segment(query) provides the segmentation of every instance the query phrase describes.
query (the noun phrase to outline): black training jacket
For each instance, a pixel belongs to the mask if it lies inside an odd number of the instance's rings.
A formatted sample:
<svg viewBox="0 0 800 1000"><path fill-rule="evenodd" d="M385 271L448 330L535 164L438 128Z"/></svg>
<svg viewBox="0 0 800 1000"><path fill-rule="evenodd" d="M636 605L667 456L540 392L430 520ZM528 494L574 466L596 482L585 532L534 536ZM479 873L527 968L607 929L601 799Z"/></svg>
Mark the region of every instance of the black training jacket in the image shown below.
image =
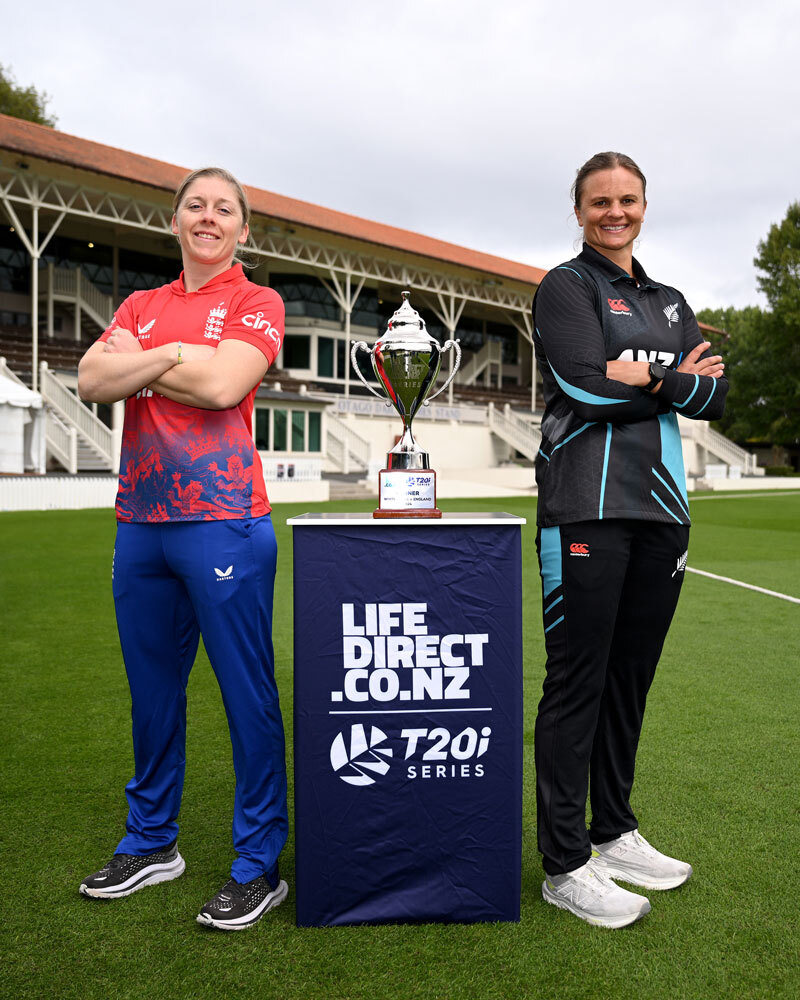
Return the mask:
<svg viewBox="0 0 800 1000"><path fill-rule="evenodd" d="M551 270L544 278L533 300L534 346L542 377L546 407L541 427L542 441L536 464L539 526L547 527L578 521L611 518L628 518L690 524L680 435L676 413L708 421L721 417L728 388L727 379L681 373L675 370L687 353L704 340L694 315L680 291L649 279L638 261L633 261L634 278L587 245L577 257ZM607 360L657 361L669 369L657 395L605 377Z"/></svg>

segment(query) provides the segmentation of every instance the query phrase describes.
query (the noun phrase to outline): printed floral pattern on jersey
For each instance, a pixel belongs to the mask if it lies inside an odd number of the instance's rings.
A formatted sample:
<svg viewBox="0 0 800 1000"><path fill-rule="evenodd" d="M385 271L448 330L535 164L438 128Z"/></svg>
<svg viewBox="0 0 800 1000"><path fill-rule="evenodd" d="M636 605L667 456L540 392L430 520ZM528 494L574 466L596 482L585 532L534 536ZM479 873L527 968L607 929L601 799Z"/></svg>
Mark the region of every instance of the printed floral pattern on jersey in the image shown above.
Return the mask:
<svg viewBox="0 0 800 1000"><path fill-rule="evenodd" d="M117 507L117 519L130 522L186 520L212 520L261 516L269 511L260 459L250 431L256 387L237 406L220 412L181 404L146 389L126 401ZM283 339L283 304L275 291L249 283L238 264L194 293L187 294L181 280L151 291L134 293L120 307L103 339L116 327L137 331L144 350L177 340L215 346L226 339L243 340L259 348L272 363Z"/></svg>

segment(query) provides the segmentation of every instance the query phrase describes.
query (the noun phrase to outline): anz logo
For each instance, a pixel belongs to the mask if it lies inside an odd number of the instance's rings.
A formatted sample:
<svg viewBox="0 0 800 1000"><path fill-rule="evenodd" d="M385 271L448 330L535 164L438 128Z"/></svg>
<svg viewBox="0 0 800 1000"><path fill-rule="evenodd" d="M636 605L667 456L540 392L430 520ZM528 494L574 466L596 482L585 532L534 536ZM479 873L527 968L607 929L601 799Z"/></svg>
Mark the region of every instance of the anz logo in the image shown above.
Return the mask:
<svg viewBox="0 0 800 1000"><path fill-rule="evenodd" d="M641 350L626 349L618 356L617 360L627 361L652 362L657 362L668 368L675 359L675 354L670 352L651 350Z"/></svg>

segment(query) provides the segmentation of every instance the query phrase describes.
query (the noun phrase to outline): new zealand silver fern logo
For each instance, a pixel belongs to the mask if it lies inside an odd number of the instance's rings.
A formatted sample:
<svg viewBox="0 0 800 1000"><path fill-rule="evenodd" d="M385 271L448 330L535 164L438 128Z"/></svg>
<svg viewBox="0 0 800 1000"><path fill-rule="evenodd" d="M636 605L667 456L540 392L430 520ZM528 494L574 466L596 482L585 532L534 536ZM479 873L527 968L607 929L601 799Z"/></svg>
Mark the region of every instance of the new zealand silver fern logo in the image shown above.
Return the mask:
<svg viewBox="0 0 800 1000"><path fill-rule="evenodd" d="M678 309L679 303L675 303L664 307L663 311L668 321L668 327L671 328L672 322L678 322L679 320Z"/></svg>
<svg viewBox="0 0 800 1000"><path fill-rule="evenodd" d="M348 746L343 733L338 734L331 745L330 758L333 769L344 782L358 786L374 785L377 776L383 776L388 772L390 764L386 759L393 756L392 749L381 745L386 741L387 736L381 729L373 725L369 727L369 738L363 723L351 726Z"/></svg>
<svg viewBox="0 0 800 1000"><path fill-rule="evenodd" d="M675 570L672 575L673 579L678 572L684 572L686 567L687 560L688 554L688 550L677 559L677 565Z"/></svg>

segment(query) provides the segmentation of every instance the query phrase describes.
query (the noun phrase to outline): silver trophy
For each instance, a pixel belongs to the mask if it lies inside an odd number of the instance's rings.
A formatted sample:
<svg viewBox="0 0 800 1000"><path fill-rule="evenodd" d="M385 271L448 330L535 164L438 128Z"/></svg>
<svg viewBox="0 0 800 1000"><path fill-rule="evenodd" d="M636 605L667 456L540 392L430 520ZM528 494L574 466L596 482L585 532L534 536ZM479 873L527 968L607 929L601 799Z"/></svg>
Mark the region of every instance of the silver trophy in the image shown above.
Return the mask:
<svg viewBox="0 0 800 1000"><path fill-rule="evenodd" d="M351 362L357 375L369 391L396 408L403 422L402 437L387 455L387 472L419 472L430 470L428 453L419 448L412 434L411 425L415 414L449 386L460 366L461 350L457 340L447 340L442 347L427 331L424 320L409 302L410 292L404 290L402 304L389 320L386 333L377 340L371 350L365 342L354 343L351 350ZM401 480L403 487L400 507L394 509L409 513L419 506L421 514L430 505L426 490L416 491L412 487L427 484L414 482L414 477L395 477L390 483L381 472L381 509L386 507L384 500L391 504L399 494L392 491ZM379 393L366 381L358 365L357 354L362 349L370 355L372 366L383 392ZM431 395L439 373L443 354L452 348L455 352L455 361L452 371L440 389ZM432 509L435 509L435 473L429 476L434 485Z"/></svg>

